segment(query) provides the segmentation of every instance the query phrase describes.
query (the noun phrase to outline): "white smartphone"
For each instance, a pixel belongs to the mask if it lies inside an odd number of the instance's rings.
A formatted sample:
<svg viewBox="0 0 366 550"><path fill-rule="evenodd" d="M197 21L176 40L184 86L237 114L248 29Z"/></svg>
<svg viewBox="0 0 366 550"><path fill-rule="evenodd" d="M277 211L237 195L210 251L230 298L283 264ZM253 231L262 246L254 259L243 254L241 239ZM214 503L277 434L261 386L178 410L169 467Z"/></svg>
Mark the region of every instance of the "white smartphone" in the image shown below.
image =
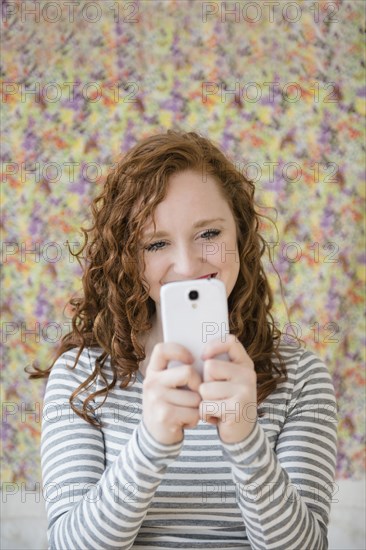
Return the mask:
<svg viewBox="0 0 366 550"><path fill-rule="evenodd" d="M225 342L229 332L228 309L225 284L216 278L192 280L180 281L164 284L160 290L160 296L162 323L164 342L172 342L181 344L191 352L194 358L194 366L202 376L203 372L203 362L201 355L206 344L211 341L218 340ZM218 359L229 360L227 352L214 357ZM179 361L169 361L168 368L183 364Z"/></svg>

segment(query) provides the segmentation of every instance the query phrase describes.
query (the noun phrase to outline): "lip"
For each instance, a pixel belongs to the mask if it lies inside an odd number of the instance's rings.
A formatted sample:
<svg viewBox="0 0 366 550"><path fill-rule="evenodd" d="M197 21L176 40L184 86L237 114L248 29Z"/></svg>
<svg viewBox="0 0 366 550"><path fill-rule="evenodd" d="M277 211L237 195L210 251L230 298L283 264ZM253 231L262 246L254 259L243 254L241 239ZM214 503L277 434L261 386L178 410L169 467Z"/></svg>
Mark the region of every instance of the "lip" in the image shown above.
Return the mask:
<svg viewBox="0 0 366 550"><path fill-rule="evenodd" d="M211 278L217 278L218 272L214 272L216 273L211 273L204 276L199 277L193 280L196 280L210 277L212 275L214 276ZM167 283L167 282L163 282L162 285L168 284ZM168 281L171 282L176 282L174 281Z"/></svg>
<svg viewBox="0 0 366 550"><path fill-rule="evenodd" d="M216 278L217 274L217 272L215 273L211 273L204 276L198 277L196 280L198 279L207 278L212 276L212 278Z"/></svg>

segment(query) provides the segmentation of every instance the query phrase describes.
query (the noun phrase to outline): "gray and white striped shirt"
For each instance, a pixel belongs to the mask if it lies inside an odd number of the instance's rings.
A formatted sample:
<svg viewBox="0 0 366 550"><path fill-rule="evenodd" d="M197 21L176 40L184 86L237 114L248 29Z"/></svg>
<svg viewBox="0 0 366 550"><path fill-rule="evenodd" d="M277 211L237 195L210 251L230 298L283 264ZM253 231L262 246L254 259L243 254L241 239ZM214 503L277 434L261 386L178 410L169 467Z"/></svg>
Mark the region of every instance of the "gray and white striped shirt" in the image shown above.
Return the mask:
<svg viewBox="0 0 366 550"><path fill-rule="evenodd" d="M99 348L84 348L76 367L72 370L78 350L74 348L59 357L50 374L44 398L41 449L43 484L47 512L49 548L60 550L83 549L175 548L196 549L231 549L322 550L327 548L327 526L330 507L335 488L336 435L337 417L333 385L326 366L312 352L282 344L281 353L286 363L288 378L258 408L264 415L256 417L255 404L243 411L256 425L245 441L235 444L226 444L221 441L215 426L202 421L193 429L185 429L183 442L163 446L149 434L142 420L142 374L138 371L135 383L124 389L116 385L95 415L101 423L101 428L90 425L73 412L69 404L69 396L91 374L96 357L103 351ZM104 382L98 378L87 394L104 388ZM108 382L113 378L108 360L103 369ZM94 398L93 407L102 404L104 396Z"/></svg>

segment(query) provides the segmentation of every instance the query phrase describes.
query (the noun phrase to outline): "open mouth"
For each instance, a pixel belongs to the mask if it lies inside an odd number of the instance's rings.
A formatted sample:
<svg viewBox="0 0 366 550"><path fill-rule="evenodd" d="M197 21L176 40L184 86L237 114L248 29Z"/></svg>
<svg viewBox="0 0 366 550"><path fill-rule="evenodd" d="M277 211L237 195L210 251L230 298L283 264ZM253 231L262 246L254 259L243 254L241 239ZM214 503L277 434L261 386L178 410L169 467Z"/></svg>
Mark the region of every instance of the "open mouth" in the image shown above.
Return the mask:
<svg viewBox="0 0 366 550"><path fill-rule="evenodd" d="M215 278L217 275L217 271L216 273L212 273L204 276L199 277L198 279L206 278L210 279L211 278Z"/></svg>
<svg viewBox="0 0 366 550"><path fill-rule="evenodd" d="M196 280L205 278L209 279L214 278L216 278L218 274L218 272L214 273L213 273L203 276L200 277L195 279ZM163 282L162 285L166 284L168 284ZM169 281L172 282L176 282L174 281Z"/></svg>

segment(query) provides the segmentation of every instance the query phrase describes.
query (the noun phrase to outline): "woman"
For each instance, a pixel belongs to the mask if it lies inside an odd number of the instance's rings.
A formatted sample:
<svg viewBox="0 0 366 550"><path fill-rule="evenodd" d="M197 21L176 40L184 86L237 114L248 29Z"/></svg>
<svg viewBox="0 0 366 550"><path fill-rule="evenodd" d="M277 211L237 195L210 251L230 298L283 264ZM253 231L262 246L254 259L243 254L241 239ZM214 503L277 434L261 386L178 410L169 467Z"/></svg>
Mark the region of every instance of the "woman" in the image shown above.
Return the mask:
<svg viewBox="0 0 366 550"><path fill-rule="evenodd" d="M41 376L49 375L44 402L41 450L44 492L49 522L48 536L51 549L108 548L179 548L327 549L327 526L333 488L336 452L336 408L333 385L325 365L312 352L285 342L271 317L272 295L261 261L267 245L258 232L259 216L255 209L254 184L246 179L211 141L192 132L170 131L142 140L125 155L107 177L102 193L92 202L93 226L84 230L85 242L77 257L85 250L82 298L69 300L74 308L72 332L64 337L54 364ZM205 348L203 378L194 369L189 351L176 343L163 343L159 298L161 285L178 280L194 279L210 275L224 281L228 299L230 334L226 342L213 342ZM181 365L167 370L169 360L181 361ZM213 359L227 351L230 361Z"/></svg>

